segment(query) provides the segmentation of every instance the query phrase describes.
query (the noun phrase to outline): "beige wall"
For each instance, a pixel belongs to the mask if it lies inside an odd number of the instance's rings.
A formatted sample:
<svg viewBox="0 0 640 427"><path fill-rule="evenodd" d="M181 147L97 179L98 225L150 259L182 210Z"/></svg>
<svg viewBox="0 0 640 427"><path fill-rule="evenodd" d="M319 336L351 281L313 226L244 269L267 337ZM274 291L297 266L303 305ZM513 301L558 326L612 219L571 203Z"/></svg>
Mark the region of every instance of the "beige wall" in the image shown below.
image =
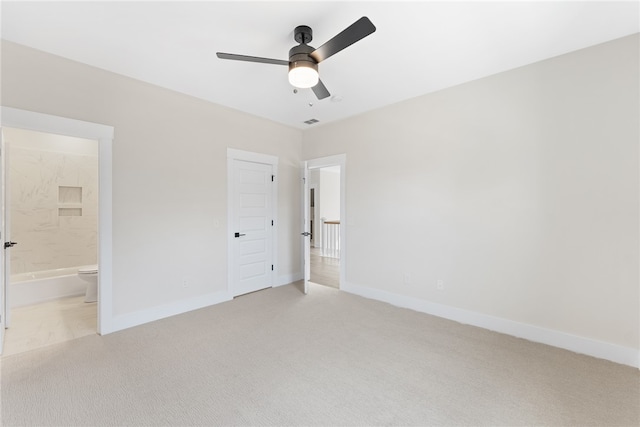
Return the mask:
<svg viewBox="0 0 640 427"><path fill-rule="evenodd" d="M635 349L639 348L639 178L638 35L634 35L438 92L306 131L303 137L303 158L308 159L342 153L347 155L346 195L347 259L346 279L349 283L604 342ZM411 284L403 283L404 272L411 276ZM437 280L444 280L444 290L437 290Z"/></svg>
<svg viewBox="0 0 640 427"><path fill-rule="evenodd" d="M323 217L330 221L340 220L340 173L323 169L319 169L320 190L319 195L319 202L320 218Z"/></svg>
<svg viewBox="0 0 640 427"><path fill-rule="evenodd" d="M226 290L227 272L227 243L226 163L227 147L279 156L278 256L277 273L283 279L300 274L299 226L300 222L299 171L301 132L272 122L151 85L8 42L2 41L2 105L27 110L113 126L115 130L113 149L113 308L115 315L132 313ZM189 287L182 288L183 278L189 278ZM214 228L214 219L220 222L220 228Z"/></svg>

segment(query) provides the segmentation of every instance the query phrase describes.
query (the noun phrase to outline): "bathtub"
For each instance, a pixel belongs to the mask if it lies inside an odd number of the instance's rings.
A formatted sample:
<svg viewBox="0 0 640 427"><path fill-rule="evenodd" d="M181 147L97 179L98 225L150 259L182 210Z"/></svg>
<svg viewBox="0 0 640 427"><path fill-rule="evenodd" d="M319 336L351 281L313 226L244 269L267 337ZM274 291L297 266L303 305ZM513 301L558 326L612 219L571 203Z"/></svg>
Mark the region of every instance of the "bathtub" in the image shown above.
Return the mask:
<svg viewBox="0 0 640 427"><path fill-rule="evenodd" d="M16 307L35 304L63 297L85 295L87 284L77 276L78 267L69 267L57 269L11 275L8 290L8 296L7 300L11 307Z"/></svg>

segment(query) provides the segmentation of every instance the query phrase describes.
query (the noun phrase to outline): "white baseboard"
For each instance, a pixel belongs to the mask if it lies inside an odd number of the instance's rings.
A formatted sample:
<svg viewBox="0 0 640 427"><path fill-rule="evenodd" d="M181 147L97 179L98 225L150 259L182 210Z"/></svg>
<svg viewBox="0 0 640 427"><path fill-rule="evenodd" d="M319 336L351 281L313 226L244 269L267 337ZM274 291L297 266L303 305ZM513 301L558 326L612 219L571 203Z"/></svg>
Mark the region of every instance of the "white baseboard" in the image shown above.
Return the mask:
<svg viewBox="0 0 640 427"><path fill-rule="evenodd" d="M201 296L186 299L172 303L132 313L114 316L108 330L102 332L103 335L109 333L118 331L141 325L150 322L173 316L220 303L234 299L228 291L222 291Z"/></svg>
<svg viewBox="0 0 640 427"><path fill-rule="evenodd" d="M232 300L233 296L228 291L223 291L201 296L187 299L157 307L152 308L136 312L112 317L108 325L102 325L102 333L103 335L137 326L154 321L224 302ZM278 277L276 283L273 287L283 286L303 279L302 273L296 273Z"/></svg>
<svg viewBox="0 0 640 427"><path fill-rule="evenodd" d="M296 282L300 280L303 280L304 276L301 272L297 273L280 276L278 277L276 282L273 286L273 287L277 287L290 284Z"/></svg>
<svg viewBox="0 0 640 427"><path fill-rule="evenodd" d="M506 334L544 344L638 368L640 368L640 350L621 346L574 335L559 331L522 323L481 313L436 303L404 295L397 294L350 283L344 283L339 287L343 291L432 315Z"/></svg>

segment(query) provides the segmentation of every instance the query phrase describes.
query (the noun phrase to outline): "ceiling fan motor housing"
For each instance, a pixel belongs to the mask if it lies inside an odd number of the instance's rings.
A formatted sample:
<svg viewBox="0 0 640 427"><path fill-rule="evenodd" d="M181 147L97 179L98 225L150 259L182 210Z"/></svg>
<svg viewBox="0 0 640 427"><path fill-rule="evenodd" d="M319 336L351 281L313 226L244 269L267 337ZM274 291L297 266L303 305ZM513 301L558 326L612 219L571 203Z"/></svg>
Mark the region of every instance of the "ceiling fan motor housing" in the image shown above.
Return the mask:
<svg viewBox="0 0 640 427"><path fill-rule="evenodd" d="M317 63L309 54L316 49L306 44L301 44L290 49L289 54L289 70L290 70L299 66L304 66L315 69L317 71L318 67Z"/></svg>
<svg viewBox="0 0 640 427"><path fill-rule="evenodd" d="M318 70L317 63L309 54L316 49L306 44L312 41L312 30L309 26L301 25L294 28L294 40L300 44L290 49L289 54L289 70L302 66Z"/></svg>
<svg viewBox="0 0 640 427"><path fill-rule="evenodd" d="M307 88L316 86L319 80L318 75L318 63L308 54L314 51L314 48L305 44L301 44L292 48L289 53L289 81L294 87L303 88Z"/></svg>

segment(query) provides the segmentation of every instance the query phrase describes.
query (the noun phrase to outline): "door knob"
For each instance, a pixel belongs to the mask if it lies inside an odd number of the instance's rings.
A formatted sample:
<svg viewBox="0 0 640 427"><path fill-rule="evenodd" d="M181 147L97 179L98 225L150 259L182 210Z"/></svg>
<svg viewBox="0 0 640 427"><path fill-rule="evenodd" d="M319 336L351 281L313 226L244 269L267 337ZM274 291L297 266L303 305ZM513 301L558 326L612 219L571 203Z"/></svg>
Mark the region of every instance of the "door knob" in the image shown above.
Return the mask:
<svg viewBox="0 0 640 427"><path fill-rule="evenodd" d="M4 243L4 247L5 249L8 248L12 247L17 244L17 242L9 241Z"/></svg>
<svg viewBox="0 0 640 427"><path fill-rule="evenodd" d="M237 233L236 231L234 236L237 238L243 236L247 235L246 234L242 234L238 232Z"/></svg>
<svg viewBox="0 0 640 427"><path fill-rule="evenodd" d="M305 236L309 236L312 234L309 232L305 232L301 233L301 235L307 237Z"/></svg>

